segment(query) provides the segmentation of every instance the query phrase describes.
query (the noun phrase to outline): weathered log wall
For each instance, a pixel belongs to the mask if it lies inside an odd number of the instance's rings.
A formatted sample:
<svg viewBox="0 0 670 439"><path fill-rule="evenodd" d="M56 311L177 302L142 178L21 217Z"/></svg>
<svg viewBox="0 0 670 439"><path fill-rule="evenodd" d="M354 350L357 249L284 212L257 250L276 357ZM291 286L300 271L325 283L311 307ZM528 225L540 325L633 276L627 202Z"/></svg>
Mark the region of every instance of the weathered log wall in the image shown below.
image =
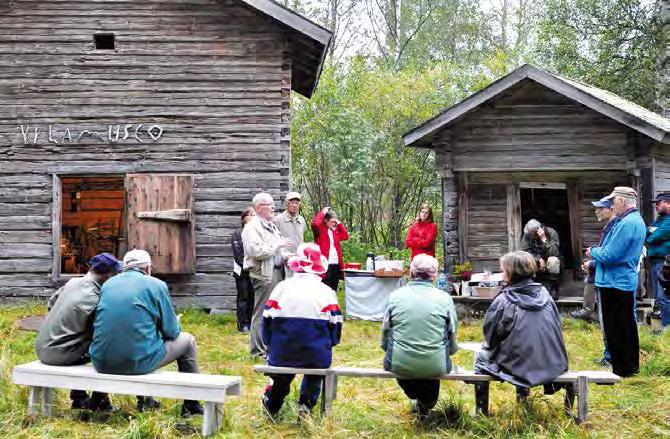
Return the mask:
<svg viewBox="0 0 670 439"><path fill-rule="evenodd" d="M47 295L56 287L51 280L51 251L52 174L73 175L144 173L190 173L196 176L195 202L197 274L169 279L176 304L233 308L235 291L231 271L230 233L239 225L239 214L255 193L265 189L276 196L287 188L290 162L289 129L291 61L288 56L286 34L273 22L230 0L128 0L120 2L64 0L46 1L15 0L0 16L0 234L0 296ZM95 32L114 32L116 50L96 50L92 41ZM156 142L144 131L155 124L164 130ZM75 141L81 131L101 132L98 138L86 135ZM140 141L133 137L135 128L141 123ZM130 136L123 140L125 124L131 125ZM35 127L40 129L37 142L32 141ZM120 140L115 135L116 125L120 125Z"/></svg>

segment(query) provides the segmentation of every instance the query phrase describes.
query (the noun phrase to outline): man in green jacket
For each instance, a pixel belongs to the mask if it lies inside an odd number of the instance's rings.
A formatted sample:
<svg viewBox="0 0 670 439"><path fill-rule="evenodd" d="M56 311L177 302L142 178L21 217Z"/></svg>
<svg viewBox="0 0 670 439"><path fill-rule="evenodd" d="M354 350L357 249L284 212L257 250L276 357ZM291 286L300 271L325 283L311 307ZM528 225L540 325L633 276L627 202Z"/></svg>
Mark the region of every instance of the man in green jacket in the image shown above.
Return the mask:
<svg viewBox="0 0 670 439"><path fill-rule="evenodd" d="M151 257L145 250L131 250L125 255L123 272L106 283L102 288L94 325L94 335L90 350L93 365L98 372L111 374L132 375L147 374L176 360L179 372L198 373L195 339L192 335L181 331L178 319L171 304L168 287L163 281L151 276ZM204 413L201 405L196 401L186 400L183 405L181 412L183 416Z"/></svg>
<svg viewBox="0 0 670 439"><path fill-rule="evenodd" d="M381 346L386 352L384 360L384 369L402 375L404 379L398 379L398 383L405 393L412 401L412 408L420 419L424 419L437 402L439 394L439 379L435 378L451 371L451 357L457 350L456 335L458 322L454 304L449 294L434 287L432 283L438 269L438 263L435 258L426 254L419 254L413 259L410 266L411 280L408 285L391 293L388 309L384 317Z"/></svg>
<svg viewBox="0 0 670 439"><path fill-rule="evenodd" d="M61 366L89 363L88 350L93 337L93 322L100 295L100 286L121 270L121 262L109 253L101 253L89 260L90 271L84 276L71 279L51 296L48 303L49 312L35 342L35 348L38 358L45 364ZM91 397L84 390L71 390L72 409L89 409L98 410L112 408L106 394L94 392Z"/></svg>
<svg viewBox="0 0 670 439"><path fill-rule="evenodd" d="M653 201L658 215L655 221L647 230L647 237L645 242L651 277L651 284L655 302L658 306L660 313L661 321L664 326L670 326L670 300L667 295L659 280L659 273L663 266L665 257L670 254L670 192L661 192Z"/></svg>

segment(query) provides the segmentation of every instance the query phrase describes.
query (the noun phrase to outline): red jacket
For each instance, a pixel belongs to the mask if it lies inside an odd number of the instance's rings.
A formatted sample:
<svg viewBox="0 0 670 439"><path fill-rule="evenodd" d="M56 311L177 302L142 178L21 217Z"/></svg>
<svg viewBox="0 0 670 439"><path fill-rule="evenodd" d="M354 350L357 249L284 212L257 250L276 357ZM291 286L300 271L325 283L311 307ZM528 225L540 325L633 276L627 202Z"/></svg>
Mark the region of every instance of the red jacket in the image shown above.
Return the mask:
<svg viewBox="0 0 670 439"><path fill-rule="evenodd" d="M406 247L411 250L411 260L418 254L424 253L434 257L435 253L435 243L437 235L437 226L435 223L423 222L417 222L410 227L406 238Z"/></svg>
<svg viewBox="0 0 670 439"><path fill-rule="evenodd" d="M319 245L322 253L326 258L328 258L330 247L330 241L328 233L328 228L324 221L324 213L320 211L313 217L311 225L314 237L314 242ZM333 238L334 244L338 257L340 268L343 269L344 267L340 242L348 240L349 236L347 229L342 223L339 223L333 231Z"/></svg>

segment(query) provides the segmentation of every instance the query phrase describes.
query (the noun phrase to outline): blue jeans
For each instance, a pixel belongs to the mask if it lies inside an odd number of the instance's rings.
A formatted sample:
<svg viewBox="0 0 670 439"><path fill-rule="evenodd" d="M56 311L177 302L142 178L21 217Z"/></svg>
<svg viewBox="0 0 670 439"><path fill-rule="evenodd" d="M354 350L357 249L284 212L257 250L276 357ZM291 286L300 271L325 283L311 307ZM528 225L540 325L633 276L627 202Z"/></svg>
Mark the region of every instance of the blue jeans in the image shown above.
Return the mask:
<svg viewBox="0 0 670 439"><path fill-rule="evenodd" d="M272 380L272 384L267 387L265 393L267 400L268 409L273 413L277 413L281 408L287 395L290 393L290 384L296 375L268 375ZM315 376L305 375L302 380L298 404L305 405L311 410L316 404L321 391L323 376Z"/></svg>
<svg viewBox="0 0 670 439"><path fill-rule="evenodd" d="M650 262L651 276L651 280L653 295L658 304L661 315L661 322L664 327L670 325L670 300L659 280L659 276L663 266L664 260L654 260Z"/></svg>

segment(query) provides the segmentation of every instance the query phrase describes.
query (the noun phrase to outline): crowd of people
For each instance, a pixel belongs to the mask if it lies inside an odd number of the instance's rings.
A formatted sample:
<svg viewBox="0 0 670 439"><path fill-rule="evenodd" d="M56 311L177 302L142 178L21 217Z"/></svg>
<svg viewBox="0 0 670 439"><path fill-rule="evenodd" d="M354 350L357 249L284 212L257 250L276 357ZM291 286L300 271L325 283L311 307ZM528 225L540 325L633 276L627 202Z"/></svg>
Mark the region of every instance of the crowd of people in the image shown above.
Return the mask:
<svg viewBox="0 0 670 439"><path fill-rule="evenodd" d="M349 233L330 206L319 210L310 223L315 242L303 242L307 224L300 212L301 194L290 191L285 198L285 212L274 216L274 201L270 193L258 193L240 217L242 227L231 236L237 294L238 331L249 333L249 353L275 367L330 368L333 348L341 341L343 320L336 294L343 267L341 241L348 240ZM171 304L167 284L151 275L151 257L145 250L130 250L121 262L106 252L91 258L89 274L71 280L50 298L48 315L36 341L36 354L45 364L68 365L91 362L98 372L114 374L146 374L176 360L180 372L198 373L195 337L181 330L179 320ZM484 317L482 349L475 356L474 371L495 376L516 386L518 398L526 398L531 387L543 385L548 394L559 389L551 383L568 368L568 356L562 334L560 316L551 292L561 265L556 231L532 220L525 226L524 251L510 252L499 259L504 285ZM419 418L425 418L438 401L440 375L452 371L451 357L457 350L458 321L452 297L433 285L439 268L434 253L437 230L430 207L422 206L407 236L407 245L412 251L408 284L391 293L381 330L381 347L385 353L382 367L403 377L397 381ZM670 194L661 194L655 201L660 218L647 230L637 208L637 193L629 187L616 187L611 194L594 203L599 221L607 222L598 245L589 247L584 268L589 274L586 284L597 298L585 304L585 309L593 313L597 301L607 350L614 373L626 378L639 369L639 344L634 312L634 293L645 239L656 270L651 271L663 295L663 285L670 286L670 265L661 262L670 243L670 223L665 216L670 208ZM273 418L279 413L295 376L272 374L260 400L266 413ZM300 389L299 414L309 414L320 396L323 376L304 376ZM105 410L112 406L106 394L71 391L72 407ZM183 401L182 415L203 413L198 401ZM138 410L154 409L160 405L154 398L138 396Z"/></svg>

